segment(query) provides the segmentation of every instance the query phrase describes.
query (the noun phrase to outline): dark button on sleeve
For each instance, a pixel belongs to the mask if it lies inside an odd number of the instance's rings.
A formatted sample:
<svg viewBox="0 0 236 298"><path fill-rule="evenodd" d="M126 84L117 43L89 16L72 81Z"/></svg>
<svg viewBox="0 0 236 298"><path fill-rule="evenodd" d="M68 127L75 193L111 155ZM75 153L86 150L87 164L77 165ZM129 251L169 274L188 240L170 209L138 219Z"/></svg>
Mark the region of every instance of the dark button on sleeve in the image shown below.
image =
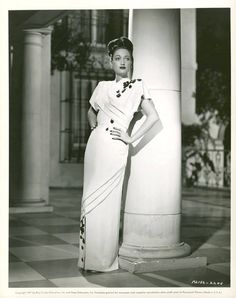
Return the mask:
<svg viewBox="0 0 236 298"><path fill-rule="evenodd" d="M112 123L113 125L114 122L113 118L112 120L111 118L110 123Z"/></svg>

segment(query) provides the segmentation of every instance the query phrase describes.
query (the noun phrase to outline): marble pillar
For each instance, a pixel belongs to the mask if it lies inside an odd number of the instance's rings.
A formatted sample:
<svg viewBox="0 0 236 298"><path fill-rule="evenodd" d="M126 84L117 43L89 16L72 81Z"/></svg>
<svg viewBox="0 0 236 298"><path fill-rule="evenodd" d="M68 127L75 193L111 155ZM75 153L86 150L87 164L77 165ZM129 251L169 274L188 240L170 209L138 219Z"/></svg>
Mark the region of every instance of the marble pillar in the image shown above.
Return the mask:
<svg viewBox="0 0 236 298"><path fill-rule="evenodd" d="M13 80L15 85L11 87L17 89L19 93L13 92L11 102L10 120L11 124L10 135L12 140L10 154L10 212L45 211L50 211L53 209L49 205L48 195L49 179L49 118L50 96L50 36L51 30L47 28L45 29L24 29L21 33L20 38L16 47L21 48L21 55L15 56L15 61L17 68L18 84L16 76ZM16 59L21 59L20 63Z"/></svg>
<svg viewBox="0 0 236 298"><path fill-rule="evenodd" d="M97 28L98 14L97 10L92 10L91 13L91 38L92 44L96 44L97 40Z"/></svg>
<svg viewBox="0 0 236 298"><path fill-rule="evenodd" d="M182 123L189 125L193 124L198 122L198 118L196 112L196 100L195 96L196 92L196 78L197 64L196 57L197 53L196 36L196 9L182 9L181 12L181 75L181 97Z"/></svg>
<svg viewBox="0 0 236 298"><path fill-rule="evenodd" d="M41 102L40 110L41 120L41 140L42 158L41 181L41 196L45 201L46 205L50 204L49 203L49 176L50 166L49 168L50 160L50 122L51 100L51 36L52 28L48 27L50 28L45 28L40 31L42 35L42 59L43 63L42 74L41 95L42 94L40 102Z"/></svg>
<svg viewBox="0 0 236 298"><path fill-rule="evenodd" d="M143 79L148 88L161 120L144 138L136 142L130 151L127 175L126 174L125 203L123 230L123 242L119 252L121 258L134 259L179 258L190 254L190 246L182 242L180 236L181 214L181 128L180 97L181 93L180 58L180 13L179 9L142 10L133 10L132 17L132 28L130 37L134 44L134 77ZM143 123L144 116L134 124L134 131Z"/></svg>

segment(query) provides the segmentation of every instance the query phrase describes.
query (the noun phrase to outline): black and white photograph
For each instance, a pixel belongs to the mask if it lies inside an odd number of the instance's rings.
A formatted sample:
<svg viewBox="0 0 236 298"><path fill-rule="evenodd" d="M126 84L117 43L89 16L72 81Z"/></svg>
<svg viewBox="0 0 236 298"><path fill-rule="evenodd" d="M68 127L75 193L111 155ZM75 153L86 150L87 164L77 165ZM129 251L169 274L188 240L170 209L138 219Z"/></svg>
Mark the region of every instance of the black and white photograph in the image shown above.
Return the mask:
<svg viewBox="0 0 236 298"><path fill-rule="evenodd" d="M101 293L126 294L149 293L158 297L160 293L178 294L183 289L192 294L202 293L216 295L233 288L232 241L232 133L232 8L229 1L222 5L199 6L195 6L137 7L94 6L41 8L9 7L6 12L7 24L6 30L7 66L7 92L8 120L6 133L8 137L8 182L5 212L7 229L5 246L7 269L4 276L5 285L13 294L55 294L64 288L64 297ZM225 297L233 297L229 291Z"/></svg>

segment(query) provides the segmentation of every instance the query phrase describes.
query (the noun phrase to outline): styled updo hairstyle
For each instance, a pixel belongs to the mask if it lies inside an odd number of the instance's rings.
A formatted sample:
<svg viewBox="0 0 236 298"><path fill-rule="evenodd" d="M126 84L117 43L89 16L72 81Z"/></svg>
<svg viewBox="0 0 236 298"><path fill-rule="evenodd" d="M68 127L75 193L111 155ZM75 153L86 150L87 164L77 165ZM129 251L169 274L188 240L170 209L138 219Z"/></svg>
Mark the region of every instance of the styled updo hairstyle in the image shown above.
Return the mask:
<svg viewBox="0 0 236 298"><path fill-rule="evenodd" d="M124 36L117 38L110 41L107 46L108 55L113 59L114 52L118 49L122 48L123 49L127 49L129 52L131 56L131 63L132 61L131 68L131 78L132 78L134 62L133 55L133 45L131 41L126 37L122 37Z"/></svg>

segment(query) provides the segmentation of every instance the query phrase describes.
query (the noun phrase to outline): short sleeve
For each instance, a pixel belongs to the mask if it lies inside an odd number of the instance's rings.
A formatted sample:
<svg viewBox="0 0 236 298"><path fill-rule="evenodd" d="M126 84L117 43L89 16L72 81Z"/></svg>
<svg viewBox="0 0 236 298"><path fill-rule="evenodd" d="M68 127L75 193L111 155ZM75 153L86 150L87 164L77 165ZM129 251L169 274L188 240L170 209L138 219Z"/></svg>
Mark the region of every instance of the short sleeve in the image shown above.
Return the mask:
<svg viewBox="0 0 236 298"><path fill-rule="evenodd" d="M151 97L151 96L148 90L146 85L145 84L143 80L142 83L142 93L141 98L142 100L147 99L149 99L150 101Z"/></svg>
<svg viewBox="0 0 236 298"><path fill-rule="evenodd" d="M99 93L100 93L99 91L101 87L100 86L100 81L97 86L95 88L89 101L89 102L95 111L98 111L99 107L98 105Z"/></svg>
<svg viewBox="0 0 236 298"><path fill-rule="evenodd" d="M141 111L142 110L141 105L144 99L145 100L152 100L151 96L147 87L143 80L142 81L141 90L140 101L138 109L138 111Z"/></svg>

